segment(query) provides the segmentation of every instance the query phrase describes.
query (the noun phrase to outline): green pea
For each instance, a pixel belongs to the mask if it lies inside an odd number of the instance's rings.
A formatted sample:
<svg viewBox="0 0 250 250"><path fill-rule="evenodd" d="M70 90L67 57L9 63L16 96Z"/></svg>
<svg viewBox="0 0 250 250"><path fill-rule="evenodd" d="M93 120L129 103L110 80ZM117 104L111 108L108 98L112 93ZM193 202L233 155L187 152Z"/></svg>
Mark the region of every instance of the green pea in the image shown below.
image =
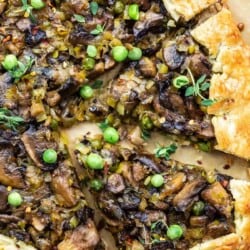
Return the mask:
<svg viewBox="0 0 250 250"><path fill-rule="evenodd" d="M197 216L201 215L204 211L205 206L204 202L200 201L199 201L197 202L196 202L193 206L192 210L193 214Z"/></svg>
<svg viewBox="0 0 250 250"><path fill-rule="evenodd" d="M116 1L114 7L114 11L116 14L120 14L123 13L123 12L125 8L124 4L122 4L124 3L120 1Z"/></svg>
<svg viewBox="0 0 250 250"><path fill-rule="evenodd" d="M123 46L117 46L113 48L112 51L112 55L115 61L120 62L124 61L127 58L128 54L128 50Z"/></svg>
<svg viewBox="0 0 250 250"><path fill-rule="evenodd" d="M170 225L172 226L168 227L167 232L167 237L172 240L177 240L181 238L183 234L183 230L182 227L176 224L173 224L175 225Z"/></svg>
<svg viewBox="0 0 250 250"><path fill-rule="evenodd" d="M179 76L175 78L174 77L173 83L174 87L178 89L189 84L189 80L186 76L182 75L180 76Z"/></svg>
<svg viewBox="0 0 250 250"><path fill-rule="evenodd" d="M92 97L94 93L94 91L92 87L88 85L84 85L84 86L80 88L80 96L84 99L88 99Z"/></svg>
<svg viewBox="0 0 250 250"><path fill-rule="evenodd" d="M85 58L83 62L83 66L85 70L92 70L94 68L95 64L95 60L92 58L89 57Z"/></svg>
<svg viewBox="0 0 250 250"><path fill-rule="evenodd" d="M128 52L128 58L131 60L136 61L141 59L142 55L142 50L140 48L136 47L133 48L133 49Z"/></svg>
<svg viewBox="0 0 250 250"><path fill-rule="evenodd" d="M95 170L99 170L103 169L104 165L104 161L102 157L98 154L94 153L90 153L87 157L86 162L88 167Z"/></svg>
<svg viewBox="0 0 250 250"><path fill-rule="evenodd" d="M91 180L90 185L91 188L97 191L101 190L103 188L103 184L101 180L95 179L93 180Z"/></svg>
<svg viewBox="0 0 250 250"><path fill-rule="evenodd" d="M40 9L44 7L45 5L43 1L41 0L31 0L30 2L32 7L35 9Z"/></svg>
<svg viewBox="0 0 250 250"><path fill-rule="evenodd" d="M118 142L119 140L119 135L118 131L114 128L113 127L109 127L105 129L103 134L104 140L105 141L109 143L114 144Z"/></svg>
<svg viewBox="0 0 250 250"><path fill-rule="evenodd" d="M128 10L128 14L130 18L130 19L134 20L138 20L139 18L139 5L137 4L132 4L130 5L129 6Z"/></svg>
<svg viewBox="0 0 250 250"><path fill-rule="evenodd" d="M50 164L56 163L57 159L57 152L53 149L48 149L44 151L42 157L44 162Z"/></svg>
<svg viewBox="0 0 250 250"><path fill-rule="evenodd" d="M17 207L21 205L23 201L22 197L21 196L18 192L14 191L10 193L9 192L8 199L8 204L14 207Z"/></svg>
<svg viewBox="0 0 250 250"><path fill-rule="evenodd" d="M17 66L18 65L18 61L16 56L12 54L8 54L10 55L6 55L3 62L2 63L3 67L7 70L11 70Z"/></svg>
<svg viewBox="0 0 250 250"><path fill-rule="evenodd" d="M97 48L93 45L88 45L87 48L87 53L89 57L96 57L97 53Z"/></svg>
<svg viewBox="0 0 250 250"><path fill-rule="evenodd" d="M142 118L141 122L143 129L150 130L153 128L153 123L150 117L146 115L145 114Z"/></svg>
<svg viewBox="0 0 250 250"><path fill-rule="evenodd" d="M151 179L151 185L158 188L159 187L161 187L164 183L164 179L162 175L160 174L156 174L152 176Z"/></svg>

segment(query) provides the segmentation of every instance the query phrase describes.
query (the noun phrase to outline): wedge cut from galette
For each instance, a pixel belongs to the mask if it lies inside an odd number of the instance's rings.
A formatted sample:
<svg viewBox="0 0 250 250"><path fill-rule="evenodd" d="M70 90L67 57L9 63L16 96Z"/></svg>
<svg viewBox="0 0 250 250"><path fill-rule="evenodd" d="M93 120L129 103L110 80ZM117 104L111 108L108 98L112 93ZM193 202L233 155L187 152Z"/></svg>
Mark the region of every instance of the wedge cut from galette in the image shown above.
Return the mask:
<svg viewBox="0 0 250 250"><path fill-rule="evenodd" d="M120 142L114 145L105 142L101 134L93 136L86 135L77 143L75 153L79 163L88 173L85 182L95 201L96 207L102 218L101 225L105 225L105 229L111 232L118 248L139 249L185 249L218 250L249 249L249 223L250 217L248 193L250 192L250 182L238 180L218 172L207 172L202 168L195 166L187 165L168 159L168 156L176 150L175 144L157 148L154 155L150 154L141 147L132 143L127 138L131 138L131 127L120 130ZM90 160L93 156L102 159L102 165L93 165ZM99 147L95 148L97 140Z"/></svg>

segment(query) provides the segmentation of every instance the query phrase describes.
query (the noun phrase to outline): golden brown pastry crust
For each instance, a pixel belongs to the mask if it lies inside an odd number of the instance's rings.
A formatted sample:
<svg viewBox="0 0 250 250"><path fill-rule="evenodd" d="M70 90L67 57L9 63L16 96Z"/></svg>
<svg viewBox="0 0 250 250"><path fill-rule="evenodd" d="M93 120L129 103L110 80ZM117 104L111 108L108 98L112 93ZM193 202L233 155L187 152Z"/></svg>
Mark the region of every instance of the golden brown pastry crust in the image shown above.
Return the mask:
<svg viewBox="0 0 250 250"><path fill-rule="evenodd" d="M187 1L179 0L163 0L164 4L171 15L175 20L177 20L181 17L183 17L185 21L187 21L191 19L196 15L198 14L211 5L217 2L217 0L185 0Z"/></svg>
<svg viewBox="0 0 250 250"><path fill-rule="evenodd" d="M189 250L249 250L250 248L250 199L247 197L250 193L250 182L238 180L230 180L230 186L231 192L235 201L234 203L235 211L234 209L235 223L235 228L236 232L216 239L207 241L196 246Z"/></svg>
<svg viewBox="0 0 250 250"><path fill-rule="evenodd" d="M240 242L240 237L236 234L233 233L213 240L210 240L195 246L189 250L234 250L238 249Z"/></svg>
<svg viewBox="0 0 250 250"><path fill-rule="evenodd" d="M217 103L208 108L208 114L223 114L228 112L236 106L239 106L239 103L244 106L244 102L250 102L250 47L247 45L242 45L231 48L233 47L224 46L220 47L219 53L217 57L216 61L213 66L213 71L216 73L212 76L209 95L211 99L217 99Z"/></svg>
<svg viewBox="0 0 250 250"><path fill-rule="evenodd" d="M249 197L250 191L250 183L246 181L236 180L231 180L230 183L231 192L235 200L235 220L234 220L236 228L236 233L240 238L241 242L240 243L240 250L249 250L250 248L250 201Z"/></svg>
<svg viewBox="0 0 250 250"><path fill-rule="evenodd" d="M195 40L207 48L212 56L216 56L219 50L220 46L224 45L231 46L236 46L243 43L243 41L239 30L236 24L233 19L231 12L224 7L220 12L213 16L193 30L192 29L191 34Z"/></svg>
<svg viewBox="0 0 250 250"><path fill-rule="evenodd" d="M213 75L211 79L209 98L217 102L208 108L208 113L216 116L212 120L218 145L217 144L216 149L248 159L250 159L250 152L248 149L250 145L250 113L248 110L250 106L250 46L246 45L243 41L240 33L230 11L224 8L220 12L210 18L191 32L192 36L201 44L207 48L211 56L216 58L213 64Z"/></svg>
<svg viewBox="0 0 250 250"><path fill-rule="evenodd" d="M220 116L216 116L212 118L212 122L214 127L215 135L217 142L216 149L232 154L234 154L240 157L248 159L250 158L250 152L249 154L250 144L250 103L248 104L240 105L228 113Z"/></svg>

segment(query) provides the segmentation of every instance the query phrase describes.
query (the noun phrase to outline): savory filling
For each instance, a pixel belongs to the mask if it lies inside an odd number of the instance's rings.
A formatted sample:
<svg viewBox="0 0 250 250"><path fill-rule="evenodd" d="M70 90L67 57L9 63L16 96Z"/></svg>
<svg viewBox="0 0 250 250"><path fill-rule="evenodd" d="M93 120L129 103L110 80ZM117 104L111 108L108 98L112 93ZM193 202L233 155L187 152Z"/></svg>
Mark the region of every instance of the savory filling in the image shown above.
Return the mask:
<svg viewBox="0 0 250 250"><path fill-rule="evenodd" d="M0 184L0 233L30 244L38 249L45 250L56 249L60 250L105 249L105 242L100 240L103 228L112 233L119 248L130 247L134 249L186 249L204 240L218 237L234 231L232 212L232 198L228 188L228 177L218 174L208 175L202 169L169 160L169 155L177 149L175 145L157 149L156 156L146 154L141 146L154 130L186 137L208 152L213 144L214 132L205 108L215 101L208 99L209 82L211 75L211 64L203 48L196 43L189 34L189 28L215 11L213 7L198 20L193 20L187 24L177 23L171 18L161 0L125 1L50 0L9 0L0 2ZM60 137L60 130L85 121L102 122L103 136L92 138L84 137L76 147L77 159L81 165L80 172L70 159L67 147ZM94 219L95 213L86 203L84 192L87 186L94 198L101 214L95 226ZM137 125L129 131L132 125Z"/></svg>
<svg viewBox="0 0 250 250"><path fill-rule="evenodd" d="M102 135L94 136L85 136L76 146L75 152L79 162L86 170L87 174L84 181L95 198L98 207L101 211L102 220L98 227L103 227L111 231L115 238L117 246L133 249L187 249L203 241L216 238L234 232L233 213L233 201L228 186L230 177L216 173L207 173L201 168L194 166L188 166L169 159L170 154L177 150L174 144L167 147L158 147L154 156L147 153L141 148L130 143L127 139L127 130L117 130L111 127L105 127Z"/></svg>

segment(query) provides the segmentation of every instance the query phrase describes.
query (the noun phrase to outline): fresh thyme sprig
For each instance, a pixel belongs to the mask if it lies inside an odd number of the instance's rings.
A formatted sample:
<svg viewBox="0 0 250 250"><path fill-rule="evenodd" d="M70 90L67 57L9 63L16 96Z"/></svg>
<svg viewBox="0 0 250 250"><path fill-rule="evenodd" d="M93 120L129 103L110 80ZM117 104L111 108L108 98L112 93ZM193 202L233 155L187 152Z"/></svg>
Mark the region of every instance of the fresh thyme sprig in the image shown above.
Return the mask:
<svg viewBox="0 0 250 250"><path fill-rule="evenodd" d="M9 110L4 108L0 108L0 124L6 126L4 127L9 128L15 131L17 130L17 126L18 128L23 122L24 124L24 119L22 117L13 115L13 113Z"/></svg>
<svg viewBox="0 0 250 250"><path fill-rule="evenodd" d="M23 4L22 8L25 12L25 17L29 17L30 18L32 22L36 22L36 18L34 16L32 12L33 8L32 6L28 4L27 0L22 0L22 6Z"/></svg>
<svg viewBox="0 0 250 250"><path fill-rule="evenodd" d="M186 97L191 96L198 96L202 99L201 104L203 106L210 106L216 102L216 100L212 99L208 99L204 97L201 93L201 91L205 91L210 88L210 83L206 81L206 75L202 75L196 82L190 69L188 67L187 69L188 73L191 79L192 84L193 86L188 87L185 92L185 95Z"/></svg>

